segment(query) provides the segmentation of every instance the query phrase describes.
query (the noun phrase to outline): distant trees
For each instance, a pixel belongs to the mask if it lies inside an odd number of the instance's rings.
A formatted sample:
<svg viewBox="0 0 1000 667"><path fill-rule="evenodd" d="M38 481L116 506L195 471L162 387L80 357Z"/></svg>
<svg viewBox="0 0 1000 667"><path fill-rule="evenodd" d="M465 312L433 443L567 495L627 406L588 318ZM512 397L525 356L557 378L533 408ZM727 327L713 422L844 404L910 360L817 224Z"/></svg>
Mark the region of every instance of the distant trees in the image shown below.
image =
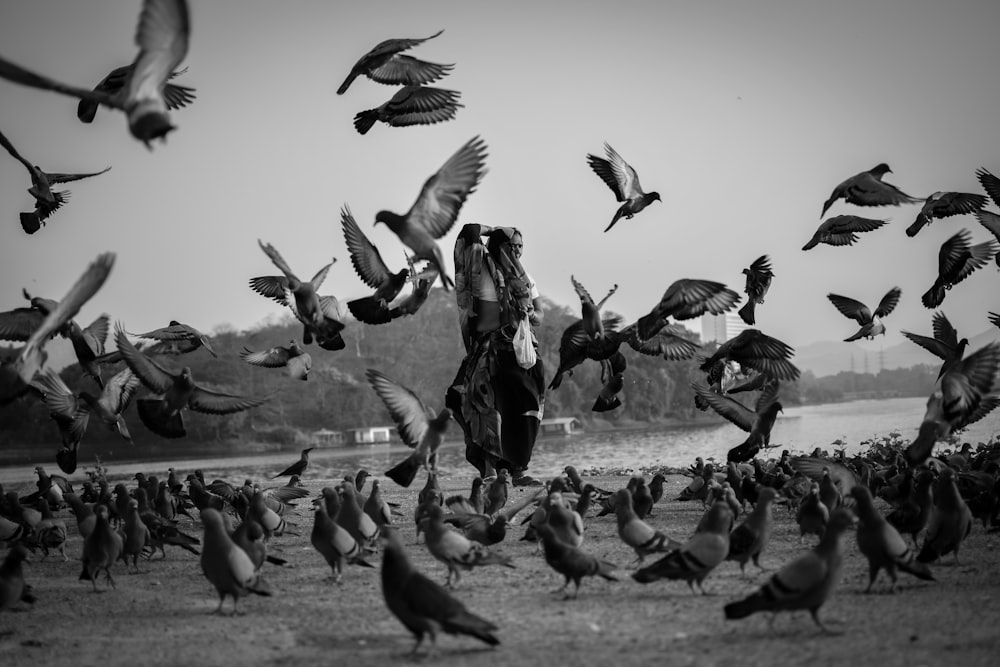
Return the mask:
<svg viewBox="0 0 1000 667"><path fill-rule="evenodd" d="M308 345L314 364L308 382L291 380L281 370L252 367L237 356L244 346L256 351L299 339L302 327L290 317L269 319L253 330L240 332L227 325L216 328L212 342L220 357L214 358L201 350L184 357L159 357L160 364L175 370L187 364L200 384L229 393L271 397L269 401L256 409L223 417L184 411L188 438L168 441L146 430L131 406L125 415L137 446L132 450L96 420L92 420L82 446L105 457L112 449L116 456L140 457L147 454L175 456L225 443L242 448L254 442L293 446L310 433L318 429L342 430L391 421L386 410L365 380L364 369L373 366L414 390L433 409L438 409L464 355L454 297L437 288L418 314L375 327L351 321L343 333L347 349L333 353ZM623 345L622 350L628 360L621 408L597 415L590 410L601 388L600 365L588 360L565 377L559 390L546 392L545 417L574 416L587 422L592 418L613 426L669 420L718 419L695 409L690 383L704 378L697 359L679 362L644 356ZM929 395L938 369L917 366L910 369L883 370L877 375L845 373L819 379L806 371L798 382L782 386L781 399L787 405L837 401L854 391L896 391L903 395ZM0 449L59 447L59 433L41 401L31 394L0 409ZM578 311L545 300L546 315L536 334L548 382L559 364L559 348L562 331L578 317ZM61 373L71 388L96 392L97 387L73 365ZM121 367L105 368L107 377Z"/></svg>

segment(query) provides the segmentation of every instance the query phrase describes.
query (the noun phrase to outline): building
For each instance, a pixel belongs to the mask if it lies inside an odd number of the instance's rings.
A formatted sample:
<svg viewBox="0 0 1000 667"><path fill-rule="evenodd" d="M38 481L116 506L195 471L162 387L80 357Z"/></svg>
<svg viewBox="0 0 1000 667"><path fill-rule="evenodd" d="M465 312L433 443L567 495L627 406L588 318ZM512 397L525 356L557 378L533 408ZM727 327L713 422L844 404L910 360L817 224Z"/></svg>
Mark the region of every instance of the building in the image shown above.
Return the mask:
<svg viewBox="0 0 1000 667"><path fill-rule="evenodd" d="M728 312L720 315L704 314L701 318L701 343L704 344L713 341L721 343L728 341L750 327L742 320L736 312Z"/></svg>
<svg viewBox="0 0 1000 667"><path fill-rule="evenodd" d="M578 433L582 431L582 422L578 419L574 417L564 417L560 418L542 419L539 426L539 435L569 435Z"/></svg>
<svg viewBox="0 0 1000 667"><path fill-rule="evenodd" d="M396 433L396 426L372 426L345 430L346 439L349 444L368 444L387 443L391 441Z"/></svg>

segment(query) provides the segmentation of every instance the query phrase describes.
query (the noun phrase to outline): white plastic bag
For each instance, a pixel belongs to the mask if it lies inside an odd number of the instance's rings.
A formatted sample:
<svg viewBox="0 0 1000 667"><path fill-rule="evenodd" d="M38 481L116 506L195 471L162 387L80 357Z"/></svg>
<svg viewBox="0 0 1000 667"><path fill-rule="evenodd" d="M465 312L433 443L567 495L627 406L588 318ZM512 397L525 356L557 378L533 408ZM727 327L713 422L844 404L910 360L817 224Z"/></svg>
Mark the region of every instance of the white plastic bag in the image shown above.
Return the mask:
<svg viewBox="0 0 1000 667"><path fill-rule="evenodd" d="M518 365L524 369L530 369L536 364L536 354L532 339L532 335L528 319L529 318L525 317L520 320L512 342Z"/></svg>

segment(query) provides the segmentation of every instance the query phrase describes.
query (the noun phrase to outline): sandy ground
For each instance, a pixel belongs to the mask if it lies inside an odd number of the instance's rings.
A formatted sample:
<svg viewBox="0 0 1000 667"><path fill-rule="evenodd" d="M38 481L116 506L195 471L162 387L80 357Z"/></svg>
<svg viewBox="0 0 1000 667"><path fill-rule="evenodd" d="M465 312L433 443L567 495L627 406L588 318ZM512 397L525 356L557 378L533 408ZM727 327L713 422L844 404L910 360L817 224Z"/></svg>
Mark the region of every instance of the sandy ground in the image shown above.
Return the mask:
<svg viewBox="0 0 1000 667"><path fill-rule="evenodd" d="M551 593L562 584L562 577L550 570L534 544L519 540L524 528L517 525L497 548L515 558L516 570L493 566L466 573L455 593L473 611L497 623L501 645L493 649L470 637L440 636L434 663L464 665L535 665L665 661L669 665L752 664L995 665L1000 655L1000 537L977 526L963 547L960 566L950 557L933 568L938 582L923 582L902 574L897 594L864 594L868 565L850 536L843 583L820 615L842 635L823 635L804 611L780 615L771 629L765 614L738 621L725 621L722 606L755 590L769 576L748 565L749 578L742 578L737 563L725 562L705 581L711 596L693 595L683 582L636 583L627 575L632 552L618 539L613 515L586 520L585 549L622 567L618 583L586 578L576 601ZM340 586L333 583L328 566L308 542L312 520L303 501L295 518L301 534L272 538L271 552L290 561L288 567L267 566L267 576L277 595L243 599L240 616L215 616L216 593L201 573L197 555L169 548L166 557L141 563L142 574L127 574L123 564L113 569L118 589L94 593L89 582L78 581L81 542L72 517L64 510L71 537L68 544L69 562L35 555L25 571L39 601L0 615L0 663L7 665L70 664L243 664L383 664L407 658L413 639L384 605L378 569L348 568ZM691 533L701 514L701 504L671 501L689 479L672 475L651 523L682 539ZM410 558L420 570L443 583L446 571L416 540L411 518L417 492L384 484L387 499L400 502L407 519L399 521ZM766 567L777 567L813 544L800 544L796 524L783 507L778 507L776 535L761 561ZM456 476L443 482L445 494L467 492L471 477ZM603 488L621 488L625 477L592 477ZM315 492L330 482L311 480L306 486ZM200 536L199 525L186 526Z"/></svg>

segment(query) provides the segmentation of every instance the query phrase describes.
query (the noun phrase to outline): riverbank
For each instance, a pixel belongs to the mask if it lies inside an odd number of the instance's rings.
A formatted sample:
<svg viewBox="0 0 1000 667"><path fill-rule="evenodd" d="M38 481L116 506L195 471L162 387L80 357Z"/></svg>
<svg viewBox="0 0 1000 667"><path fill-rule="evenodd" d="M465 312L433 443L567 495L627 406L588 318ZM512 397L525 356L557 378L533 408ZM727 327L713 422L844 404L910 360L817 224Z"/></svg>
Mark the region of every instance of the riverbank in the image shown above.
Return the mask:
<svg viewBox="0 0 1000 667"><path fill-rule="evenodd" d="M494 548L512 557L517 568L487 567L464 574L455 593L471 610L496 623L501 644L494 650L469 637L440 636L434 664L478 666L631 663L668 661L672 665L934 665L938 664L993 665L1000 649L1000 537L977 526L962 548L960 565L949 556L933 569L938 582L922 582L902 574L896 595L887 595L884 573L872 595L864 595L868 565L849 535L843 581L820 615L840 636L823 635L805 612L780 614L771 629L764 614L733 622L723 619L722 606L753 591L769 576L750 565L745 578L735 563L724 563L704 582L711 595L693 595L684 583L664 581L641 586L628 576L633 553L619 541L613 516L587 518L584 549L619 566L619 582L584 579L578 599L566 601L551 592L563 584L531 543L520 541L524 528L513 525L506 539ZM220 664L263 665L320 664L385 665L403 659L413 644L409 633L385 608L378 569L348 567L340 586L331 581L329 568L308 542L312 519L303 500L290 518L300 534L272 538L270 551L290 562L286 567L267 566L266 575L276 595L241 600L241 617L212 616L218 597L201 573L197 555L169 549L166 558L141 563L142 574L127 574L120 563L112 569L119 588L94 595L90 583L77 580L81 542L70 517L69 561L34 556L25 573L39 600L23 612L0 614L0 650L5 665L31 665L69 661L78 664ZM402 489L387 481L381 487L389 500L400 503L399 524L409 557L418 570L443 583L446 571L415 538L412 519L417 489ZM649 522L681 540L691 534L702 512L700 503L671 501L690 480L680 475L669 477L665 495ZM761 559L766 568L776 568L806 550L791 514L779 507L774 538ZM443 481L444 494L467 493L470 475L454 475ZM608 475L588 479L607 489L621 488L628 478ZM308 475L305 483L313 495L342 475L322 480ZM185 529L200 536L199 526L186 523ZM531 490L514 489L515 499Z"/></svg>

